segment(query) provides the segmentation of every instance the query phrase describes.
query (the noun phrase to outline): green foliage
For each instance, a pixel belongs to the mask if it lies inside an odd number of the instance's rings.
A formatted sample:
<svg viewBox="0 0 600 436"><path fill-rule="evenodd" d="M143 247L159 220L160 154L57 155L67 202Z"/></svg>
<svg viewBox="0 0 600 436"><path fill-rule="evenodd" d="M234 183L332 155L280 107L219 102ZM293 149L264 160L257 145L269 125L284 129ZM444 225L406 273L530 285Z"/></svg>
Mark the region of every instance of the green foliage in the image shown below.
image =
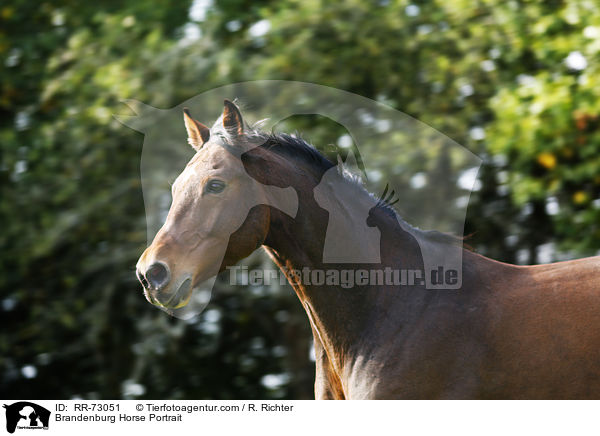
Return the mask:
<svg viewBox="0 0 600 436"><path fill-rule="evenodd" d="M225 398L310 397L313 371L308 356L310 330L290 288L233 292L223 283L209 310L195 324L172 319L145 303L134 275L134 264L147 243L138 168L143 136L121 126L111 115L127 112L119 102L131 97L165 109L215 86L246 80L285 79L325 84L378 100L417 117L485 158L480 174L481 186L472 196L465 233L474 233L469 244L499 260L531 262L596 253L600 244L600 110L599 103L600 7L593 1L379 1L216 1L201 22L189 22L190 2L46 2L41 4L14 0L0 5L0 286L2 330L0 334L0 389L10 398L72 397ZM309 131L311 142L325 147L336 139L329 126L298 119L290 124ZM391 151L383 162L367 162L388 177L404 162ZM274 388L261 382L266 374L282 374L283 385ZM28 364L38 369L36 378L25 377Z"/></svg>

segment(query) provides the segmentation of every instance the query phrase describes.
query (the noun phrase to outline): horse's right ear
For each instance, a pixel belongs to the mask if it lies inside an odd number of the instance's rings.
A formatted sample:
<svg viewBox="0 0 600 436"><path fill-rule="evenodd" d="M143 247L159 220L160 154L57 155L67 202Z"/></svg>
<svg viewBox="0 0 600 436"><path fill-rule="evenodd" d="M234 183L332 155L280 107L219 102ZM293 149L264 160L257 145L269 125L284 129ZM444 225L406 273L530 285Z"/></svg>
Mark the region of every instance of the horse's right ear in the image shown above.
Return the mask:
<svg viewBox="0 0 600 436"><path fill-rule="evenodd" d="M230 133L237 135L242 135L244 130L244 125L243 121L242 116L238 108L234 103L229 100L225 99L224 102L224 110L222 115L223 125L226 130Z"/></svg>
<svg viewBox="0 0 600 436"><path fill-rule="evenodd" d="M188 143L197 151L209 140L210 136L210 129L206 126L192 118L187 107L183 109L184 115L184 121L188 136Z"/></svg>

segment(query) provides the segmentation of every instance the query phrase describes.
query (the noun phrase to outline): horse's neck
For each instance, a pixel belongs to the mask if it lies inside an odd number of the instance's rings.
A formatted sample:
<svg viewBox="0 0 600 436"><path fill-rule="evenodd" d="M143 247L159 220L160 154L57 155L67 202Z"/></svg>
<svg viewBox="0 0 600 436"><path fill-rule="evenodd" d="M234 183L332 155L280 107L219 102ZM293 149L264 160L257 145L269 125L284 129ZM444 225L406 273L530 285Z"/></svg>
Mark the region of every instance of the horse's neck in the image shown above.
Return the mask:
<svg viewBox="0 0 600 436"><path fill-rule="evenodd" d="M308 315L316 335L328 352L330 359L343 361L350 353L361 353L351 348L358 346L357 338L365 338L366 331L380 313L389 309L390 299L397 305L410 294L399 290L392 293L383 291L375 286L356 286L347 290L338 285L313 285L302 273L300 277L289 275L289 271L338 270L367 270L396 264L398 257L403 260L419 258L418 247L412 235L402 229L398 222L385 211L377 209L373 216L377 227L368 227L366 221L375 202L367 193L361 192L347 181L341 185L334 183L324 187L322 182L314 187L304 180L298 180L295 187L299 198L299 208L296 218L292 219L273 209L270 231L265 244L273 259L288 277ZM381 238L381 260L379 254Z"/></svg>

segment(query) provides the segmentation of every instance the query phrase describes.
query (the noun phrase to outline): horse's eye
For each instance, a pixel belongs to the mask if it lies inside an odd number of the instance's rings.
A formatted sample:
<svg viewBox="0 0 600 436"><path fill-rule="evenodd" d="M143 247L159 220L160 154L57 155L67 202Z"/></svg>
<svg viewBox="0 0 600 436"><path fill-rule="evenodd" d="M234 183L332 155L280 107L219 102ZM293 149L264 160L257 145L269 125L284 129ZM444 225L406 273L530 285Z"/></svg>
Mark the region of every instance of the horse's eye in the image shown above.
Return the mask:
<svg viewBox="0 0 600 436"><path fill-rule="evenodd" d="M214 179L209 181L208 182L205 186L205 192L217 194L223 191L226 185L223 181Z"/></svg>

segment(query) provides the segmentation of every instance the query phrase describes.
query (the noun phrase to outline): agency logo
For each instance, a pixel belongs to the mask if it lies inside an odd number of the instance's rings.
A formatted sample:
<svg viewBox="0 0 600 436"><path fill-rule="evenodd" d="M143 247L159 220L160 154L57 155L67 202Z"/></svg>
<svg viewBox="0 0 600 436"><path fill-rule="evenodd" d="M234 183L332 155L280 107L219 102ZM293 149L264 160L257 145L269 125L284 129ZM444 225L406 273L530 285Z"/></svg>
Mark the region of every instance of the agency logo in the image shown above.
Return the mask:
<svg viewBox="0 0 600 436"><path fill-rule="evenodd" d="M29 430L36 429L41 429L48 430L49 422L51 412L43 407L31 402L22 401L8 405L4 405L6 417L6 430L10 433L14 433L16 429L25 429Z"/></svg>
<svg viewBox="0 0 600 436"><path fill-rule="evenodd" d="M310 270L313 286L336 286L342 274L349 274L361 284L365 270L377 270L374 280L359 286L410 286L384 280L387 270L421 271L414 289L455 291L462 288L462 237L468 201L481 160L463 147L428 126L388 105L337 89L308 83L281 81L251 81L208 90L170 109L159 109L131 100L124 101L137 115L116 117L120 122L145 134L140 166L147 221L148 247L140 257L136 270L147 300L172 315L186 320L200 313L207 306L220 271L244 258L264 242L271 218L281 220L296 230L281 232L280 240L269 242L278 247L288 247L300 261L319 267ZM306 130L333 140L328 146L321 144L329 159L293 132L293 117L307 116ZM319 119L338 125L326 135ZM392 206L398 200L409 221L405 221ZM319 284L329 270L334 280ZM244 108L226 98L235 98L247 104ZM210 128L197 120L215 120Z"/></svg>

